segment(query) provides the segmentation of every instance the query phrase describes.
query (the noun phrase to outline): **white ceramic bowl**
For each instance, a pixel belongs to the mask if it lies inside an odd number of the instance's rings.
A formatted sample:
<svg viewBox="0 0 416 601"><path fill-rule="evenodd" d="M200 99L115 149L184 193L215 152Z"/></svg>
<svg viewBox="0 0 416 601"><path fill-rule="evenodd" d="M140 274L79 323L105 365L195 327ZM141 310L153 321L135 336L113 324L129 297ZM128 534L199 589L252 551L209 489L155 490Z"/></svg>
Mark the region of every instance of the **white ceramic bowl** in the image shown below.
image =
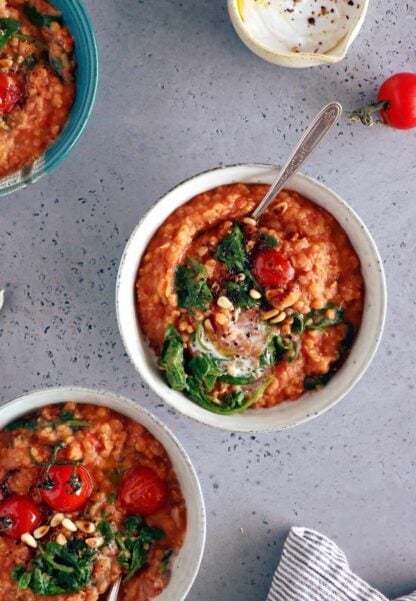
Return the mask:
<svg viewBox="0 0 416 601"><path fill-rule="evenodd" d="M298 68L309 67L327 63L337 63L345 57L350 46L358 34L365 19L369 4L369 0L361 0L359 9L360 11L359 17L356 23L334 48L325 53L299 53L278 51L267 46L258 41L251 33L242 19L240 10L238 6L239 0L228 0L228 10L233 25L239 37L248 48L257 55L265 60L274 64L287 67Z"/></svg>
<svg viewBox="0 0 416 601"><path fill-rule="evenodd" d="M197 575L204 550L206 533L206 518L204 501L196 472L185 450L169 429L151 414L134 402L113 393L77 387L50 388L29 393L10 402L0 408L0 430L4 428L8 423L27 413L49 404L62 403L72 400L78 403L88 403L108 407L138 422L148 429L161 443L167 451L181 486L187 507L187 529L184 543L172 566L172 574L169 584L155 600L160 601L184 601Z"/></svg>
<svg viewBox="0 0 416 601"><path fill-rule="evenodd" d="M348 204L326 186L310 178L298 174L291 179L287 187L303 195L330 212L345 230L360 259L366 288L364 313L358 336L344 365L324 388L303 395L297 401L285 402L269 409L250 409L241 414L230 416L222 416L206 411L179 392L174 391L167 386L157 366L156 359L140 330L135 307L135 284L141 258L152 236L172 211L198 194L220 185L238 182L271 184L279 169L274 166L255 164L244 164L214 169L195 176L180 184L162 197L140 222L130 237L121 260L117 281L116 306L119 328L126 349L134 365L148 385L167 403L185 415L206 424L226 430L252 432L279 430L302 423L322 413L342 398L357 382L367 369L378 347L384 326L386 307L386 286L382 262L372 237L364 224Z"/></svg>

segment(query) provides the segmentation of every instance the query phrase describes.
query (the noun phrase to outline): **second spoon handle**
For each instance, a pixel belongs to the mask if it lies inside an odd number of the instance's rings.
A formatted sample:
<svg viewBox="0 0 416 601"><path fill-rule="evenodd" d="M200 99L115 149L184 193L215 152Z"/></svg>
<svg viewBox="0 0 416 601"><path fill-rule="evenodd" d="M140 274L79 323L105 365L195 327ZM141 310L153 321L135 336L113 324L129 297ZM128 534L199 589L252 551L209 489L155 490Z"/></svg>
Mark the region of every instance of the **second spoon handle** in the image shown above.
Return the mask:
<svg viewBox="0 0 416 601"><path fill-rule="evenodd" d="M253 218L258 219L269 203L283 187L286 182L304 163L310 155L337 122L342 112L342 107L340 103L336 102L331 102L324 107L317 115L312 122L293 151L278 177L264 198L252 214Z"/></svg>

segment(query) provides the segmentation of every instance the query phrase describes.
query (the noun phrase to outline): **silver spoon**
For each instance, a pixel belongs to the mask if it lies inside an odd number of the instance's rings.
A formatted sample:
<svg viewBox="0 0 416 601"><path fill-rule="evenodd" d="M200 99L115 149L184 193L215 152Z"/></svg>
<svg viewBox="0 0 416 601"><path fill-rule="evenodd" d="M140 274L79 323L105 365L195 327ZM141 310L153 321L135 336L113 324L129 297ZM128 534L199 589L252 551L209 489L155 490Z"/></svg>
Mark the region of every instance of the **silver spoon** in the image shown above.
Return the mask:
<svg viewBox="0 0 416 601"><path fill-rule="evenodd" d="M120 577L113 585L109 592L107 599L107 601L117 601L119 591L121 583L121 579Z"/></svg>
<svg viewBox="0 0 416 601"><path fill-rule="evenodd" d="M252 217L257 220L269 204L283 187L289 178L295 174L337 122L342 112L342 107L340 103L336 102L331 102L324 107L317 115L312 122L293 151L285 165L261 202L252 214Z"/></svg>

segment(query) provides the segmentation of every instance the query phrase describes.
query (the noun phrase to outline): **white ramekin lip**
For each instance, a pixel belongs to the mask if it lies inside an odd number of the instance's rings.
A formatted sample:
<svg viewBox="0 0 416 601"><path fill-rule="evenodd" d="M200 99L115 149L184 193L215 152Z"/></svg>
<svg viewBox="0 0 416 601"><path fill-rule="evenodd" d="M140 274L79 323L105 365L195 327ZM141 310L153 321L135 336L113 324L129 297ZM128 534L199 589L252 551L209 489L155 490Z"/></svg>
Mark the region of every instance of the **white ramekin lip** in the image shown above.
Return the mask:
<svg viewBox="0 0 416 601"><path fill-rule="evenodd" d="M261 164L240 164L211 169L192 177L177 185L161 198L143 217L134 230L125 248L118 271L116 290L116 308L119 330L126 350L134 366L146 382L161 399L186 416L208 425L228 431L255 432L276 431L304 423L333 406L350 391L366 371L378 347L384 327L387 302L386 284L383 265L376 246L367 228L351 207L338 195L321 183L311 178L298 174L291 179L287 188L299 192L329 211L345 230L360 258L366 290L362 323L353 347L344 365L324 388L311 393L305 393L298 401L282 403L270 409L252 410L233 416L220 416L204 410L181 393L171 390L165 382L157 366L155 358L140 329L136 313L135 286L138 270L142 255L155 232L171 212L197 194L223 184L240 182L253 183L271 183L278 170L276 166Z"/></svg>
<svg viewBox="0 0 416 601"><path fill-rule="evenodd" d="M238 0L228 0L228 10L231 21L236 32L243 43L253 52L265 60L274 64L287 67L300 68L314 66L322 64L331 64L336 63L345 58L350 46L357 36L364 22L368 10L369 0L363 0L360 4L360 15L355 25L351 29L334 48L325 53L301 53L278 51L264 45L256 39L245 25L240 13L238 6Z"/></svg>
<svg viewBox="0 0 416 601"><path fill-rule="evenodd" d="M187 530L184 543L172 567L172 575L168 585L154 601L184 601L198 573L204 551L206 536L206 511L202 492L198 477L190 458L182 445L168 427L151 413L133 401L115 393L102 390L75 386L61 386L35 390L6 403L0 407L0 430L13 420L46 405L71 401L106 406L139 422L157 438L166 449L176 472L184 495L187 507Z"/></svg>

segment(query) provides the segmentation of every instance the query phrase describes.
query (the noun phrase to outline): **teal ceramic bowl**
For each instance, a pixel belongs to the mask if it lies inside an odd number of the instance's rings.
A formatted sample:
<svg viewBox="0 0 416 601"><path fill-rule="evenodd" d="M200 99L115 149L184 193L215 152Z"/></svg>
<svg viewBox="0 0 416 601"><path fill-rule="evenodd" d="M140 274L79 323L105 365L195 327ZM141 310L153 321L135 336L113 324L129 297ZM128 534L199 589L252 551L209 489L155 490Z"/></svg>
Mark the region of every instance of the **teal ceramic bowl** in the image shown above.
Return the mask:
<svg viewBox="0 0 416 601"><path fill-rule="evenodd" d="M62 12L64 23L68 26L75 41L76 73L77 94L67 124L54 144L32 165L3 178L0 178L0 196L4 195L25 187L49 172L62 162L79 138L85 128L90 116L95 100L97 89L99 73L99 66L97 45L93 26L89 16L81 0L51 0L52 4Z"/></svg>

